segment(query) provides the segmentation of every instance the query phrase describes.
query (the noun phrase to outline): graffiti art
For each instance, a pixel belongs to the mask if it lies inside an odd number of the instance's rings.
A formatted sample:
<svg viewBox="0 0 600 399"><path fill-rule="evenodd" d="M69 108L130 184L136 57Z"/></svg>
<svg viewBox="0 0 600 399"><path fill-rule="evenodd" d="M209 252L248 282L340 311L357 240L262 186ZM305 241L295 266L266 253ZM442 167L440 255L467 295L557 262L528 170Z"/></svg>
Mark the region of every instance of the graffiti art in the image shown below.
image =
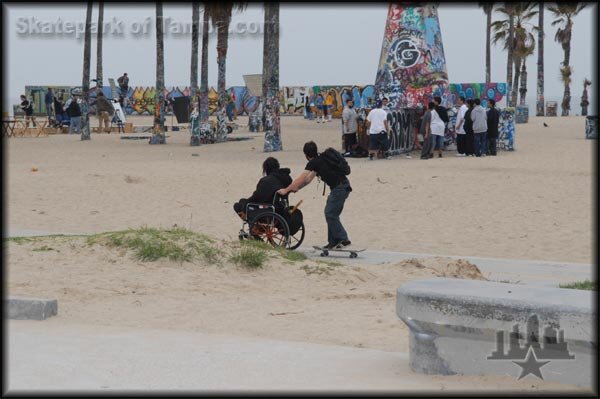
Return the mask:
<svg viewBox="0 0 600 399"><path fill-rule="evenodd" d="M397 110L422 106L430 101L432 97L438 95L443 98L442 104L447 104L448 88L448 78L439 22L436 6L432 4L418 3L407 4L393 2L389 4L388 13L375 85L378 97L388 97L390 109Z"/></svg>

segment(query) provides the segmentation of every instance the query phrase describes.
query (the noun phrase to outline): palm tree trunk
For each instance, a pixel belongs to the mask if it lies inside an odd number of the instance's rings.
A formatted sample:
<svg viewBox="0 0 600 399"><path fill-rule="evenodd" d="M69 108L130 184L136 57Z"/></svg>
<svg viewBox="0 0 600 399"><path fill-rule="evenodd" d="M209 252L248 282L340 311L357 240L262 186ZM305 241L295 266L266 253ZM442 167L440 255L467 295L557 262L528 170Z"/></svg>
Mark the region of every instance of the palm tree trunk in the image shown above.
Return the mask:
<svg viewBox="0 0 600 399"><path fill-rule="evenodd" d="M520 85L519 94L520 92L520 105L525 107L526 103L527 83L526 58L524 58L521 63L522 64L521 68Z"/></svg>
<svg viewBox="0 0 600 399"><path fill-rule="evenodd" d="M163 30L163 11L162 2L158 1L156 4L156 81L155 104L154 133L150 141L150 144L165 144L166 142L165 136L164 111L164 53Z"/></svg>
<svg viewBox="0 0 600 399"><path fill-rule="evenodd" d="M102 58L103 28L103 1L101 0L98 3L98 7L99 16L98 14L97 37L97 61L96 72L97 86L101 91L103 84L103 70L102 66L103 62Z"/></svg>
<svg viewBox="0 0 600 399"><path fill-rule="evenodd" d="M513 98L511 99L513 108L517 103L517 96L519 85L521 73L521 69L520 68L522 60L520 58L516 57L513 60L515 68L514 79L512 89Z"/></svg>
<svg viewBox="0 0 600 399"><path fill-rule="evenodd" d="M91 138L89 122L88 107L89 92L90 72L91 44L91 23L93 3L92 1L88 1L87 8L84 41L84 55L83 66L82 89L83 100L81 122L81 140L90 140Z"/></svg>
<svg viewBox="0 0 600 399"><path fill-rule="evenodd" d="M221 11L218 26L217 53L218 78L217 82L218 100L217 123L217 141L225 141L227 136L227 128L225 120L226 109L227 103L226 99L227 95L226 88L226 61L228 45L228 32L230 21L230 11Z"/></svg>
<svg viewBox="0 0 600 399"><path fill-rule="evenodd" d="M572 26L572 22L569 20L566 27L567 33L567 38L563 46L564 52L564 56L563 67L566 71L564 78L564 91L563 98L561 106L562 110L561 116L568 116L570 111L570 104L571 100L570 87L571 73L570 64L571 38Z"/></svg>
<svg viewBox="0 0 600 399"><path fill-rule="evenodd" d="M192 41L191 60L190 83L191 96L192 104L196 105L196 94L198 86L198 58L199 36L199 1L193 1L192 4L193 11L192 14Z"/></svg>
<svg viewBox="0 0 600 399"><path fill-rule="evenodd" d="M514 18L511 14L509 17L509 43L507 63L507 104L510 108L514 106L513 99L513 67L514 63L513 58L513 52L514 30Z"/></svg>
<svg viewBox="0 0 600 399"><path fill-rule="evenodd" d="M220 106L225 106L220 102L224 102L226 91L226 61L228 46L228 40L229 18L226 17L221 19L218 25L217 55L218 75L217 88Z"/></svg>
<svg viewBox="0 0 600 399"><path fill-rule="evenodd" d="M491 83L491 33L492 13L491 9L487 12L486 35L486 83Z"/></svg>
<svg viewBox="0 0 600 399"><path fill-rule="evenodd" d="M263 62L263 97L265 100L265 135L264 152L278 151L282 150L280 122L280 110L278 98L279 84L279 2L266 2L264 6L264 29Z"/></svg>
<svg viewBox="0 0 600 399"><path fill-rule="evenodd" d="M544 26L544 2L539 2L538 25L538 50L537 73L537 91L536 112L536 116L545 116L544 99Z"/></svg>
<svg viewBox="0 0 600 399"><path fill-rule="evenodd" d="M209 31L209 14L206 7L206 3L205 2L204 11L203 22L202 43L201 66L200 104L200 118L201 122L207 122L209 117L208 100L208 49L209 39L208 35Z"/></svg>

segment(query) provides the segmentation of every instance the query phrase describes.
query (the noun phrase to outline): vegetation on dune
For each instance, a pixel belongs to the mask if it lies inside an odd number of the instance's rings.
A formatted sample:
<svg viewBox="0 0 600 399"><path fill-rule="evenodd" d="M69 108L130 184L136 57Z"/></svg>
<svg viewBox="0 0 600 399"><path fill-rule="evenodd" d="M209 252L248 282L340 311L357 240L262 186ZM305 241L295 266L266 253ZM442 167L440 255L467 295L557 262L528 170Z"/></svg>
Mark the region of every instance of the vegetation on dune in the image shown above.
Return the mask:
<svg viewBox="0 0 600 399"><path fill-rule="evenodd" d="M595 282L590 280L586 280L584 281L576 282L565 284L560 284L559 287L562 288L572 289L587 290L592 290L597 291L597 282Z"/></svg>
<svg viewBox="0 0 600 399"><path fill-rule="evenodd" d="M87 238L88 245L103 244L112 247L126 248L134 251L135 256L142 261L155 261L162 258L167 258L174 261L187 262L200 258L212 263L218 262L221 252L217 247L214 240L208 236L178 227L163 229L147 227L92 235Z"/></svg>

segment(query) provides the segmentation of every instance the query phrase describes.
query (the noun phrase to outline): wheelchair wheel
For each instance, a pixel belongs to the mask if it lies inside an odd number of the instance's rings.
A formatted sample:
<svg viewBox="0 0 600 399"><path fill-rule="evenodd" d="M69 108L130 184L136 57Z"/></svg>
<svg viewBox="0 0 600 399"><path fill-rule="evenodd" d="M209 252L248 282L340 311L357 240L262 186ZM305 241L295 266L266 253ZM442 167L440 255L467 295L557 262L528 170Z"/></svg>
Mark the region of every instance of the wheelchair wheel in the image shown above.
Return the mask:
<svg viewBox="0 0 600 399"><path fill-rule="evenodd" d="M302 224L298 230L295 234L290 236L290 237L287 249L293 250L299 247L302 243L305 236L305 228L303 222Z"/></svg>
<svg viewBox="0 0 600 399"><path fill-rule="evenodd" d="M278 214L270 212L266 212L257 216L250 224L250 234L254 237L272 245L287 248L290 240L289 227L284 218Z"/></svg>

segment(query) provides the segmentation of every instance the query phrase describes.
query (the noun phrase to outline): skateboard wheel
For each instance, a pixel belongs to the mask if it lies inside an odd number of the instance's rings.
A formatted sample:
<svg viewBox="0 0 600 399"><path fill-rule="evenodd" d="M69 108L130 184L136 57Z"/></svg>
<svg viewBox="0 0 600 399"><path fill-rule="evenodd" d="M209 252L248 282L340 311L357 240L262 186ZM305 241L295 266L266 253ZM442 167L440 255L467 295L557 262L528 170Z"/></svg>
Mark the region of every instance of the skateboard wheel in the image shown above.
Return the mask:
<svg viewBox="0 0 600 399"><path fill-rule="evenodd" d="M350 254L350 258L355 258L357 257L357 253L351 252Z"/></svg>
<svg viewBox="0 0 600 399"><path fill-rule="evenodd" d="M328 256L328 252L327 251L323 251L321 254L322 257Z"/></svg>

